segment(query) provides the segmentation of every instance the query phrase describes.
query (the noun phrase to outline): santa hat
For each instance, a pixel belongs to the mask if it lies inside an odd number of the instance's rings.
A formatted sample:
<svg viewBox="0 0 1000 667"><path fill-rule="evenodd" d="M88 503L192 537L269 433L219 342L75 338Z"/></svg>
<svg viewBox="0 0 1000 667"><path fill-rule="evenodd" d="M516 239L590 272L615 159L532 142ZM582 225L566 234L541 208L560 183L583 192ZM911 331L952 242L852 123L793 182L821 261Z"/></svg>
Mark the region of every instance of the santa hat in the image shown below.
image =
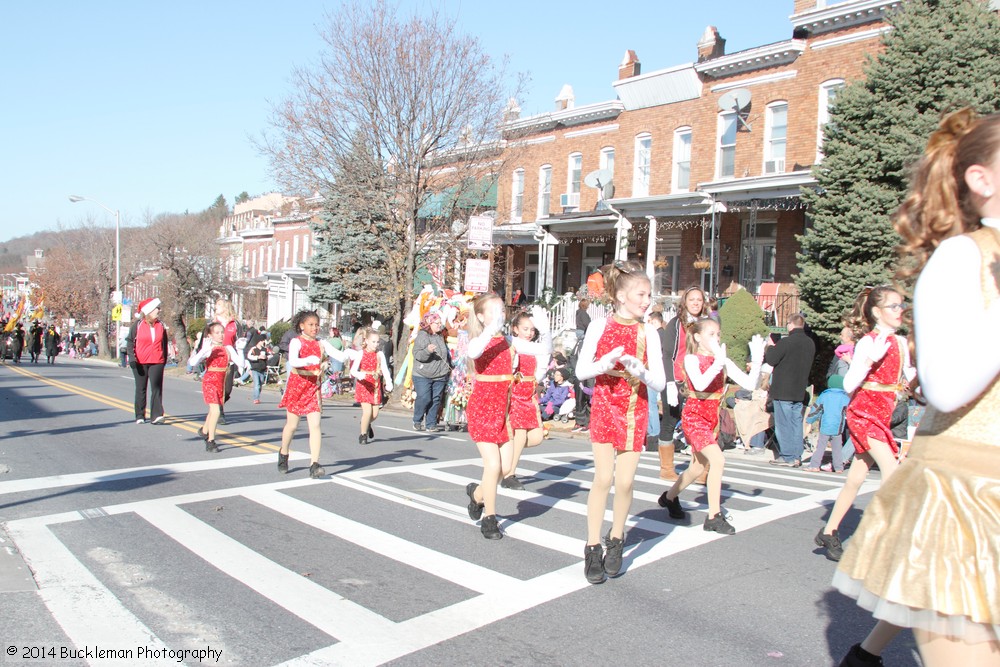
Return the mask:
<svg viewBox="0 0 1000 667"><path fill-rule="evenodd" d="M160 298L153 298L144 300L139 303L139 310L142 315L147 315L155 309L160 307L161 303Z"/></svg>

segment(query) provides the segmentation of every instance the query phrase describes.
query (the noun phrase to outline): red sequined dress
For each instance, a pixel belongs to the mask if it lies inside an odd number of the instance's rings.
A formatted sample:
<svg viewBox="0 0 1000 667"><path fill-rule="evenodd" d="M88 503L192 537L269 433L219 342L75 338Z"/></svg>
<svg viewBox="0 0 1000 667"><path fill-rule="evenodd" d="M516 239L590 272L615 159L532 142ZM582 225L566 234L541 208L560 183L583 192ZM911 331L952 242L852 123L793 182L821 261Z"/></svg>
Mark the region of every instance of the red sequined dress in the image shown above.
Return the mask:
<svg viewBox="0 0 1000 667"><path fill-rule="evenodd" d="M682 427L688 444L696 451L700 451L709 445L716 444L719 425L719 405L724 392L726 373L721 370L702 391L694 391L690 384L682 413ZM715 357L706 355L697 355L699 372L704 373L715 361Z"/></svg>
<svg viewBox="0 0 1000 667"><path fill-rule="evenodd" d="M291 368L285 390L278 407L283 408L296 415L302 416L321 410L319 387L320 368L318 364L297 368ZM299 358L313 357L322 358L322 353L319 341L315 339L307 339L300 336L298 339L300 343Z"/></svg>
<svg viewBox="0 0 1000 667"><path fill-rule="evenodd" d="M536 385L535 374L537 366L537 358L533 355L517 354L517 369L511 390L510 413L510 420L511 428L529 430L542 427L540 411L536 391Z"/></svg>
<svg viewBox="0 0 1000 667"><path fill-rule="evenodd" d="M612 370L596 377L591 406L590 430L592 443L611 443L617 451L642 451L645 445L648 420L648 401L646 388L638 379L626 373L622 364L617 364ZM599 359L619 346L624 346L624 354L633 355L647 365L644 325L638 321L621 319L616 315L607 320L602 334L597 344L595 358Z"/></svg>
<svg viewBox="0 0 1000 667"><path fill-rule="evenodd" d="M864 381L854 394L847 408L846 420L851 438L857 453L864 453L870 449L868 439L873 438L888 445L894 453L899 450L891 431L891 416L895 407L897 392L901 378L902 364L900 345L896 336L890 336L888 349L885 355L871 367ZM877 332L873 331L866 335L874 340L877 336Z"/></svg>
<svg viewBox="0 0 1000 667"><path fill-rule="evenodd" d="M355 402L364 403L376 405L381 405L382 400L381 381L381 370L378 352L363 351L361 355L359 366L359 371L365 374L365 379L355 381Z"/></svg>
<svg viewBox="0 0 1000 667"><path fill-rule="evenodd" d="M475 368L476 374L471 395L466 408L469 435L474 442L487 442L501 445L509 441L512 436L508 416L510 405L510 395L513 378L513 350L504 335L496 335L489 341L482 355L475 360Z"/></svg>
<svg viewBox="0 0 1000 667"><path fill-rule="evenodd" d="M203 397L206 404L224 405L224 391L225 377L229 363L229 356L225 346L214 346L205 362L205 372L202 379L202 387Z"/></svg>

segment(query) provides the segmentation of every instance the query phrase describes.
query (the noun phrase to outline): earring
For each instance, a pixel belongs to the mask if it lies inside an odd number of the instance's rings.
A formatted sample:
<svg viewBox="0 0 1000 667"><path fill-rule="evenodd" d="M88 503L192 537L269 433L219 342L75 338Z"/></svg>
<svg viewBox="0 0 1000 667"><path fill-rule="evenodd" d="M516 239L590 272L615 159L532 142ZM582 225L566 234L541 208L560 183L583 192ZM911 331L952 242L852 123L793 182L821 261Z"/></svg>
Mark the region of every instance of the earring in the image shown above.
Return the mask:
<svg viewBox="0 0 1000 667"><path fill-rule="evenodd" d="M984 197L988 198L992 197L994 193L992 189L987 189L984 193Z"/></svg>

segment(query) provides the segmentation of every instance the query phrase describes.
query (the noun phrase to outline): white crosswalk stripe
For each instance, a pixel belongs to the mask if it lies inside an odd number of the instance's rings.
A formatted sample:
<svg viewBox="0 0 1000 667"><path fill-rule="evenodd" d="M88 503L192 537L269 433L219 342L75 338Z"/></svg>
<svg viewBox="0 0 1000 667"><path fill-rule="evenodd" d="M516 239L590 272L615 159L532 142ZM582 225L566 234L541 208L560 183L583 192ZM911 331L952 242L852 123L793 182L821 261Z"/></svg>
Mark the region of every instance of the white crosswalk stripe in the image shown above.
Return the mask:
<svg viewBox="0 0 1000 667"><path fill-rule="evenodd" d="M291 491L329 488L332 495L364 493L369 502L396 512L413 512L433 530L460 522L475 530L466 513L464 487L481 468L479 458L356 470L325 480L298 479L236 488L226 488L12 521L7 524L8 532L35 573L41 597L70 640L85 643L164 645L157 627L148 627L61 542L52 527L86 521L87 528L111 517L137 516L179 549L189 552L237 583L330 636L331 644L290 660L287 664L380 665L589 586L581 573L586 493L592 483L590 452L552 453L523 455L517 474L528 484L525 491L498 490L501 513L511 500L540 508L547 521L535 523L532 516L500 522L514 550L522 543L553 553L552 567L540 575L517 577L448 553L447 547L429 547L350 518L350 508L335 512L290 495ZM187 505L227 498L246 499L239 511L273 511L304 526L468 591L460 601L396 622L280 564L196 516ZM836 497L842 482L838 478L727 460L723 496L739 532L801 512L813 510ZM724 537L695 525L678 526L661 513L630 516L628 527L653 534L638 546L626 542L625 567L629 571ZM656 477L656 455L644 454L635 485L633 510L652 503L669 485ZM78 480L65 477L36 480L36 488L61 487L94 479L125 479L151 475L149 468L87 474ZM703 487L693 486L681 496L687 509L700 510L705 507L692 500L703 495ZM172 465L172 475L200 469ZM273 465L272 456L243 458ZM861 493L874 491L878 481L868 481ZM565 519L554 530L552 517ZM581 561L566 566L566 555Z"/></svg>

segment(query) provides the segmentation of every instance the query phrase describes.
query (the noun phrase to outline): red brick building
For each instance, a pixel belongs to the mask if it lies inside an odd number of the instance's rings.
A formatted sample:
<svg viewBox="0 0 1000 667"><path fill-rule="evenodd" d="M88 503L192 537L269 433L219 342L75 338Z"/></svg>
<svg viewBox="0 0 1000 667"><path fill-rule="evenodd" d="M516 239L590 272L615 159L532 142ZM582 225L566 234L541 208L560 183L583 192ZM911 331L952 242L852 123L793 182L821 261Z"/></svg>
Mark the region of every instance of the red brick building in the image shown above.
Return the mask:
<svg viewBox="0 0 1000 667"><path fill-rule="evenodd" d="M564 89L553 112L508 121L504 133L515 156L509 169L500 176L497 237L512 246L508 262L531 297L550 286L557 294L578 289L591 271L613 258L634 257L645 262L656 292L663 299L694 283L721 294L735 281L754 292L764 283L790 283L796 270L797 235L807 232L808 216L799 197L801 188L816 185L811 170L822 158L821 141L830 103L844 82L861 77L866 55L879 50L886 14L898 8L902 0L851 0L834 4L823 0L794 0L787 40L726 54L725 41L711 25L696 43L697 62L642 73L637 55L628 50L619 66L613 101L574 107L570 90Z"/></svg>

